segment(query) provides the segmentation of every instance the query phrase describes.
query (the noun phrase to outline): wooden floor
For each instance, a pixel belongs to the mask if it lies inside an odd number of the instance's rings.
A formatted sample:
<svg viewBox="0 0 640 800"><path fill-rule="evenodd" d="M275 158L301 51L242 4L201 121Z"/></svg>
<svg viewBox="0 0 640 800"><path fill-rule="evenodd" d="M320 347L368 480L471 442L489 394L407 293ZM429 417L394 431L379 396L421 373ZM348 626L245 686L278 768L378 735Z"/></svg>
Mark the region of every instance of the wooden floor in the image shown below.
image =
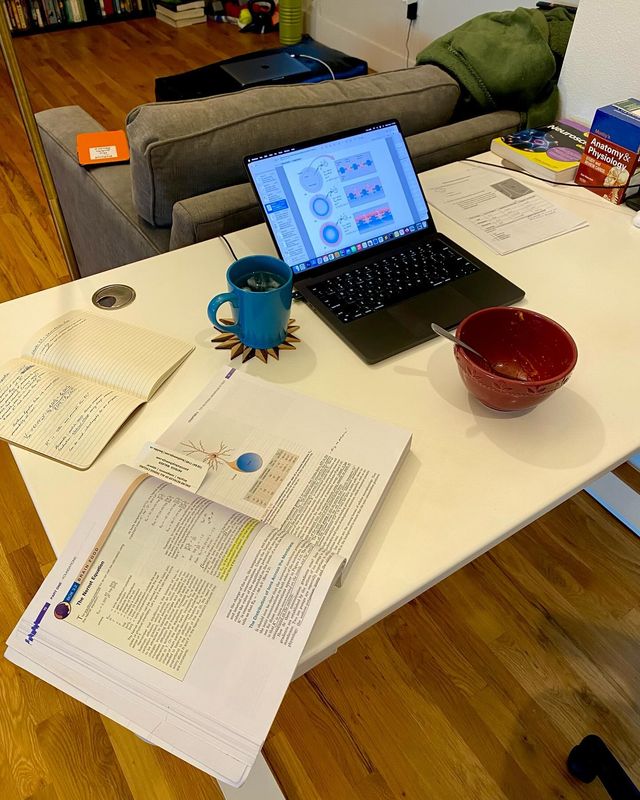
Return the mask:
<svg viewBox="0 0 640 800"><path fill-rule="evenodd" d="M600 785L581 786L569 777L563 764L570 747L589 731L602 734L636 780L640 780L640 541L582 493L343 647L339 653L290 686L264 750L288 800L553 800L602 799L607 796ZM203 800L220 796L213 780L0 659L0 798L45 800ZM153 98L153 79L272 43L214 24L177 31L152 19L20 39L15 42L36 109L77 102L108 127L121 127L128 108ZM0 301L63 281L65 269L5 74L0 72ZM0 512L3 518L0 549L1 634L7 635L52 562L53 554L6 446L0 446ZM619 474L640 487L637 472L626 466Z"/></svg>

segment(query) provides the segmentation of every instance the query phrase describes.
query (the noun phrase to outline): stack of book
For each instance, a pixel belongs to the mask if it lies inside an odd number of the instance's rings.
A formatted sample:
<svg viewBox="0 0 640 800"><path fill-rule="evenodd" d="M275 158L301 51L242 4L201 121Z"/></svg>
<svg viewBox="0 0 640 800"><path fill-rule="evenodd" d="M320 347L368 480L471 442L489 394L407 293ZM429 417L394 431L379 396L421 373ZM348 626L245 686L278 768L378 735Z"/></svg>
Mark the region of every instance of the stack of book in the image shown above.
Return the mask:
<svg viewBox="0 0 640 800"><path fill-rule="evenodd" d="M185 2L178 0L156 0L156 17L160 20L179 28L207 21L204 8L204 0L193 0Z"/></svg>

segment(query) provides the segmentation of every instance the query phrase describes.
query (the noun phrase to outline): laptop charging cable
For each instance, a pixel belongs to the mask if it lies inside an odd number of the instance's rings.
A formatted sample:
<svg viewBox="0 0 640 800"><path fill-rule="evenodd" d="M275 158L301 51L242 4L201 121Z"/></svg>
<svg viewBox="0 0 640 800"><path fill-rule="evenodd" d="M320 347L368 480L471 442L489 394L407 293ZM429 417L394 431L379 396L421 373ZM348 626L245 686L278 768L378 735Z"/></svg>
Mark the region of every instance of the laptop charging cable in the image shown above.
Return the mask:
<svg viewBox="0 0 640 800"><path fill-rule="evenodd" d="M540 177L519 169L506 166L503 164L497 164L478 160L474 158L464 158L459 160L462 161L499 169L509 172L516 173L551 185L571 188L606 189L616 188L615 186L607 185L599 185L587 186L582 184L570 183L563 183ZM640 229L640 192L624 200L625 205L637 211L632 220L632 225Z"/></svg>
<svg viewBox="0 0 640 800"><path fill-rule="evenodd" d="M289 53L290 57L294 59L298 58L298 59L302 58L311 60L319 63L325 67L329 72L333 81L337 80L334 72L330 66L324 61L316 57L304 54Z"/></svg>

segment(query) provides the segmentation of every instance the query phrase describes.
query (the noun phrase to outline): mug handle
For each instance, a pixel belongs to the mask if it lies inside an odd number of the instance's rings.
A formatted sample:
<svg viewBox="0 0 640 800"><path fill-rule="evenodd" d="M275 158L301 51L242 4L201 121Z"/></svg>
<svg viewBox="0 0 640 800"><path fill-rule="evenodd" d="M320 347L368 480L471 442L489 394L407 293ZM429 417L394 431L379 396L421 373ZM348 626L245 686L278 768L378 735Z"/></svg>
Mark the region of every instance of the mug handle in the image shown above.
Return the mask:
<svg viewBox="0 0 640 800"><path fill-rule="evenodd" d="M235 334L240 336L241 330L241 326L237 323L233 325L227 325L222 323L217 320L217 310L224 302L230 302L234 308L238 308L237 300L233 292L222 293L212 298L208 305L207 312L210 322L218 329L222 331Z"/></svg>

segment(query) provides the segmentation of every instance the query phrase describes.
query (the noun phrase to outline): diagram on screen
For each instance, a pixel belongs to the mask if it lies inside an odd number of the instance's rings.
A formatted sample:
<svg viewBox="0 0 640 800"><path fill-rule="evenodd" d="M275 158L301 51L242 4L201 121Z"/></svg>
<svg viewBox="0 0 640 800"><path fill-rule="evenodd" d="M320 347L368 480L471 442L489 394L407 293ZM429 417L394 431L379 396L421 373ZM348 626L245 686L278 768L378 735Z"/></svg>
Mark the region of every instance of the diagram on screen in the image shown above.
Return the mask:
<svg viewBox="0 0 640 800"><path fill-rule="evenodd" d="M343 225L350 220L340 215L340 207L345 205L344 197L336 186L337 176L334 157L321 155L315 158L303 169L297 173L298 182L304 191L312 195L308 200L308 209L322 247L326 250L333 250L341 243L344 234Z"/></svg>
<svg viewBox="0 0 640 800"><path fill-rule="evenodd" d="M392 222L394 218L389 205L387 204L376 208L370 209L355 214L355 221L358 229L361 233L366 234L370 230L374 229L382 225L386 225Z"/></svg>
<svg viewBox="0 0 640 800"><path fill-rule="evenodd" d="M392 223L394 219L391 209L390 197L386 191L371 151L367 150L337 157L330 155L319 155L310 160L301 170L299 164L291 165L290 179L295 180L305 195L298 200L300 212L314 252L331 255L346 244L352 244L359 235Z"/></svg>
<svg viewBox="0 0 640 800"><path fill-rule="evenodd" d="M333 222L329 222L320 227L320 237L323 243L331 248L339 245L342 239L342 231L339 225Z"/></svg>
<svg viewBox="0 0 640 800"><path fill-rule="evenodd" d="M376 172L376 167L370 152L366 152L342 158L336 160L336 168L342 180L345 181L367 176Z"/></svg>
<svg viewBox="0 0 640 800"><path fill-rule="evenodd" d="M325 170L329 167L333 160L326 156L318 156L306 167L299 173L298 178L301 187L308 192L314 193L322 190L324 183L324 177L322 173L323 168Z"/></svg>
<svg viewBox="0 0 640 800"><path fill-rule="evenodd" d="M217 470L219 464L224 464L231 469L241 473L251 473L261 469L263 462L262 456L254 452L244 452L235 459L232 459L233 450L221 441L217 450L206 447L200 439L197 443L192 441L182 442L181 446L185 455L194 456L208 465L209 469Z"/></svg>
<svg viewBox="0 0 640 800"><path fill-rule="evenodd" d="M309 206L313 215L319 219L327 218L332 212L334 207L331 199L328 195L320 194L316 194L311 199Z"/></svg>
<svg viewBox="0 0 640 800"><path fill-rule="evenodd" d="M385 193L378 176L364 181L360 181L346 186L344 190L348 201L351 207L357 207L371 202L383 200L385 197Z"/></svg>

